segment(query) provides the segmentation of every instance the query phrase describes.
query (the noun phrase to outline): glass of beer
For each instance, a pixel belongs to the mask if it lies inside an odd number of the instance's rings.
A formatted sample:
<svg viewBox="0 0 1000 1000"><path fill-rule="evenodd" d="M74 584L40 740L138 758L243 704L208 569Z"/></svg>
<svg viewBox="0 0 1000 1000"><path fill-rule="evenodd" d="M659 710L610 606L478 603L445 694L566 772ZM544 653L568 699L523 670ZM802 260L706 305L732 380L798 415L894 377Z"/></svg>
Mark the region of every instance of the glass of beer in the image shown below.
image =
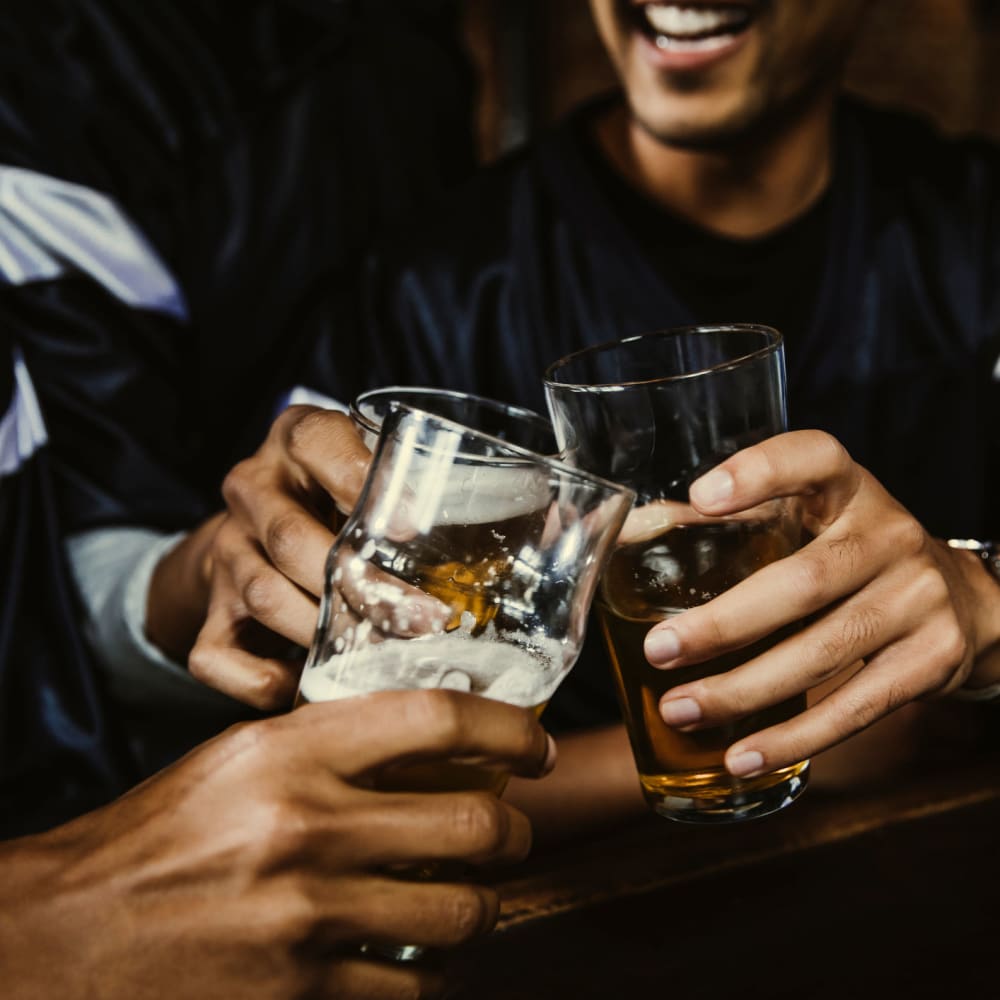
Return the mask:
<svg viewBox="0 0 1000 1000"><path fill-rule="evenodd" d="M385 689L447 688L497 699L540 713L578 656L598 579L635 495L628 488L432 414L397 404L384 417L369 472L358 502L330 550L317 630L300 682L298 703L338 699ZM382 772L376 786L388 790L503 790L508 775L478 760L404 764ZM404 945L377 953L398 959L413 958L420 950ZM425 866L397 874L407 877L432 877L435 869Z"/></svg>
<svg viewBox="0 0 1000 1000"><path fill-rule="evenodd" d="M428 412L544 455L554 455L557 449L550 420L528 409L470 393L438 388L414 386L388 386L370 390L360 394L350 405L350 414L368 449L373 449L383 420L393 404L399 403Z"/></svg>
<svg viewBox="0 0 1000 1000"><path fill-rule="evenodd" d="M766 326L736 325L685 328L644 335L583 350L555 362L544 375L547 398L562 457L570 463L633 488L638 496L602 577L595 605L610 653L618 694L644 793L653 810L668 818L697 823L729 822L766 815L791 803L806 786L808 760L750 780L733 777L723 767L724 751L739 738L786 720L806 707L802 695L730 724L686 733L667 726L658 712L661 695L674 686L735 668L781 641L787 632L705 662L670 670L653 669L642 650L650 626L713 598L767 564L791 554L800 544L799 516L793 500L774 500L732 517L705 517L688 505L690 483L735 452L787 429L783 349L780 333Z"/></svg>

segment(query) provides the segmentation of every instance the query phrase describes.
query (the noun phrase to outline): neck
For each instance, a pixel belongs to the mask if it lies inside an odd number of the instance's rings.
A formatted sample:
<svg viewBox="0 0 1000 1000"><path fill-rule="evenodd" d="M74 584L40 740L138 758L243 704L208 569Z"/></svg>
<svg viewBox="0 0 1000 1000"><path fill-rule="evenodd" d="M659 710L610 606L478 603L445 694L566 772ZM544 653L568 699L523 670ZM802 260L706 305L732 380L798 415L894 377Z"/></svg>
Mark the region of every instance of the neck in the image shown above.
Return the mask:
<svg viewBox="0 0 1000 1000"><path fill-rule="evenodd" d="M804 213L826 189L832 172L832 131L834 94L824 94L796 116L773 126L765 136L758 135L725 147L697 149L666 145L640 125L624 105L616 107L596 124L597 141L605 154L632 185L677 215L718 234L738 238L754 238L776 230Z"/></svg>

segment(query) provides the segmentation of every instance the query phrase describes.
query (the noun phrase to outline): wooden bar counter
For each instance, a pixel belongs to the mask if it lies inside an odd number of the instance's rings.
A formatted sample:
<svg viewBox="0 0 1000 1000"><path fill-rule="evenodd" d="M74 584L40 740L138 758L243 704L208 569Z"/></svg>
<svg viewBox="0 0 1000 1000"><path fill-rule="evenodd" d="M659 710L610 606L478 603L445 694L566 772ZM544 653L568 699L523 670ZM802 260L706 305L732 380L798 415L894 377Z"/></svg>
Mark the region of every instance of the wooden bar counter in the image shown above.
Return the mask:
<svg viewBox="0 0 1000 1000"><path fill-rule="evenodd" d="M776 816L732 826L686 826L654 817L602 835L541 852L500 883L503 906L498 930L449 961L452 1000L545 1000L552 998L808 998L1000 998L1000 706L961 705L932 710L944 716L932 722L902 763L881 778L834 790L815 782L796 804Z"/></svg>

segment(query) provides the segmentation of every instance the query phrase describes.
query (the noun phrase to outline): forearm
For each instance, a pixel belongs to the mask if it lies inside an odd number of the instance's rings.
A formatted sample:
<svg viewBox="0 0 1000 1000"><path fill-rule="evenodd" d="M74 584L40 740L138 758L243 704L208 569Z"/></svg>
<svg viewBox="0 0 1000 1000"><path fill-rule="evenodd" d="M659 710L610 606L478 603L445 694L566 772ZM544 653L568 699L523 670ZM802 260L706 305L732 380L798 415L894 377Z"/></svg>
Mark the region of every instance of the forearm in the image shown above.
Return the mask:
<svg viewBox="0 0 1000 1000"><path fill-rule="evenodd" d="M59 831L0 844L0 967L4 973L4 995L13 1000L62 995L66 996L86 993L88 988L79 956L88 946L88 934L94 930L94 919L100 920L99 911L82 912L74 901L60 897L60 875L65 866Z"/></svg>
<svg viewBox="0 0 1000 1000"><path fill-rule="evenodd" d="M544 844L590 833L644 814L646 810L624 726L617 726L571 734L558 739L558 761L552 773L540 781L512 779L504 798L526 813L531 820L536 842Z"/></svg>

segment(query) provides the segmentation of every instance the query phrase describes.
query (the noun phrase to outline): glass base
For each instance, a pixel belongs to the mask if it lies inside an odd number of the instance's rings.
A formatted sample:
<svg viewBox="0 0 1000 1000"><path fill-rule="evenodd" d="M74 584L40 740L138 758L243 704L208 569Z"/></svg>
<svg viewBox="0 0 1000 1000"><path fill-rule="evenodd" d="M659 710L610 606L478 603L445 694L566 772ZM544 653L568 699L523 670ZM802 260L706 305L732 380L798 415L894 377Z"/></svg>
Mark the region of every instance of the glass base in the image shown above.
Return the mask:
<svg viewBox="0 0 1000 1000"><path fill-rule="evenodd" d="M805 761L775 773L747 781L741 781L726 775L728 782L724 788L717 779L707 786L675 784L667 791L663 777L641 776L647 802L658 815L676 821L695 824L724 824L759 818L778 812L796 800L808 784L809 761Z"/></svg>

